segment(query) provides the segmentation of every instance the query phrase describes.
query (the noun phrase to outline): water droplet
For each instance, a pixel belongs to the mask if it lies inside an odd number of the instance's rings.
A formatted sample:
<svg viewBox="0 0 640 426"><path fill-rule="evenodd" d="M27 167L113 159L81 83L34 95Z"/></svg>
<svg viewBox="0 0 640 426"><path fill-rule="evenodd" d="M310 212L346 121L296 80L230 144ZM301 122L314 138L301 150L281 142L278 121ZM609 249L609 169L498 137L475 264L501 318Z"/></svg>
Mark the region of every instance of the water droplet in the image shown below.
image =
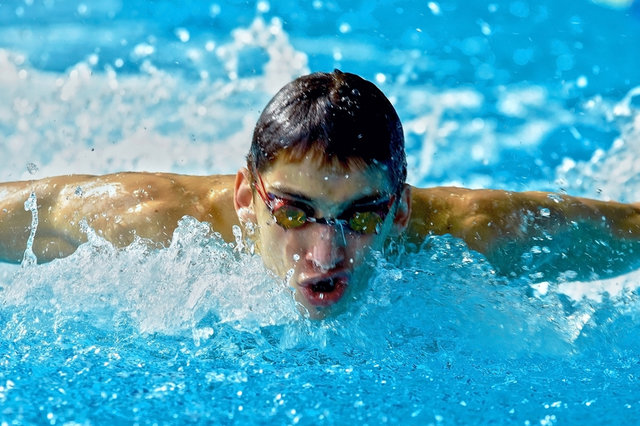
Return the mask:
<svg viewBox="0 0 640 426"><path fill-rule="evenodd" d="M261 13L265 13L269 11L270 9L270 4L266 1L259 1L257 4L257 11Z"/></svg>
<svg viewBox="0 0 640 426"><path fill-rule="evenodd" d="M190 39L190 33L184 28L175 28L174 33L179 40L184 43L188 42Z"/></svg>
<svg viewBox="0 0 640 426"><path fill-rule="evenodd" d="M487 36L491 35L492 31L490 26L487 22L481 21L480 28L481 26L481 31L483 35Z"/></svg>
<svg viewBox="0 0 640 426"><path fill-rule="evenodd" d="M39 221L38 216L37 205L37 201L36 194L32 192L27 200L25 201L24 206L25 211L31 211L32 218L30 230L30 234L28 239L26 248L24 252L23 259L21 264L23 268L37 264L37 258L32 249L35 236Z"/></svg>
<svg viewBox="0 0 640 426"><path fill-rule="evenodd" d="M212 4L209 9L209 15L214 18L218 16L221 12L221 6L217 4Z"/></svg>
<svg viewBox="0 0 640 426"><path fill-rule="evenodd" d="M547 198L557 203L564 201L562 197L560 195L556 194L551 194L547 195Z"/></svg>
<svg viewBox="0 0 640 426"><path fill-rule="evenodd" d="M347 33L351 31L351 27L350 24L346 23L342 23L339 27L339 31L343 34Z"/></svg>
<svg viewBox="0 0 640 426"><path fill-rule="evenodd" d="M30 163L27 163L26 167L29 173L32 175L38 172L39 170L38 166L34 163L32 162L28 162Z"/></svg>
<svg viewBox="0 0 640 426"><path fill-rule="evenodd" d="M586 76L579 76L576 82L577 87L582 88L586 87L588 84L588 80Z"/></svg>
<svg viewBox="0 0 640 426"><path fill-rule="evenodd" d="M437 16L441 14L441 9L438 3L434 2L429 2L428 5L428 7L433 14Z"/></svg>

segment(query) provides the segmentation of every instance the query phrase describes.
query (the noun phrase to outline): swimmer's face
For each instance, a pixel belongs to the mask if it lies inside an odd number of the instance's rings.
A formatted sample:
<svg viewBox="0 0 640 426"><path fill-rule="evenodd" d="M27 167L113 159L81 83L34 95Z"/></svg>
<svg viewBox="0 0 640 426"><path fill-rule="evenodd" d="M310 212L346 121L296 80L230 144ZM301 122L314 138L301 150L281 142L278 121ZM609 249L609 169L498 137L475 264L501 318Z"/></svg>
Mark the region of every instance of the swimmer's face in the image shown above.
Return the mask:
<svg viewBox="0 0 640 426"><path fill-rule="evenodd" d="M379 250L389 236L403 232L409 217L409 192L408 187L400 194L395 194L386 172L377 166L359 170L347 170L342 166L319 166L313 158L293 163L279 157L268 170L261 174L255 190L251 187L251 178L246 170L239 172L236 184L235 202L240 220L257 224L256 241L258 249L266 266L282 278L290 275L289 285L294 289L294 296L312 318L323 318L328 312L338 310L350 301L358 298L368 278L366 262L372 250ZM305 217L320 218L320 221L304 221Z"/></svg>

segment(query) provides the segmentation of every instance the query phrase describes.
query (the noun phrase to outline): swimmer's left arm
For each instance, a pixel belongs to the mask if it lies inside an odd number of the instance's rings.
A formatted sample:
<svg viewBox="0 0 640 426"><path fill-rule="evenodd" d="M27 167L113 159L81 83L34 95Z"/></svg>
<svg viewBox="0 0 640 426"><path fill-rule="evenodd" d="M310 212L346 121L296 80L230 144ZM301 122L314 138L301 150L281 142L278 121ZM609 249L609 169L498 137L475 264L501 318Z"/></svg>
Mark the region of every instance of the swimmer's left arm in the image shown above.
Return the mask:
<svg viewBox="0 0 640 426"><path fill-rule="evenodd" d="M430 233L439 234L449 234L462 239L473 249L488 255L506 242L525 241L535 237L547 235L577 226L584 225L598 229L614 239L640 241L640 205L608 202L545 192L512 192L497 190L476 190L440 187L442 188L413 189L412 220L408 230L410 237L424 236Z"/></svg>

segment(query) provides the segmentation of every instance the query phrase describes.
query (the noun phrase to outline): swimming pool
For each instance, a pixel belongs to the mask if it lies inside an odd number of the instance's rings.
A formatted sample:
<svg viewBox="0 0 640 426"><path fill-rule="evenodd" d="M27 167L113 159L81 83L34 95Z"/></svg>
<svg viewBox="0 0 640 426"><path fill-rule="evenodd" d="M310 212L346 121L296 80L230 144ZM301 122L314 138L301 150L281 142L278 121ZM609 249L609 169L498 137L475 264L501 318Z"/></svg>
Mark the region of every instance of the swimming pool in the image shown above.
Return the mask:
<svg viewBox="0 0 640 426"><path fill-rule="evenodd" d="M139 243L118 251L95 236L73 256L46 264L22 267L0 264L1 329L0 418L7 423L131 423L420 424L517 423L521 424L634 423L640 414L640 346L637 342L640 267L630 262L622 275L580 277L568 272L552 278L539 271L545 250L562 250L550 243L522 255L532 273L517 277L501 277L483 258L447 236L429 239L419 254L378 256L370 261L375 273L369 287L348 313L318 323L301 319L285 286L265 273L260 261L209 235L208 226L186 218L167 249L153 250ZM586 1L411 2L407 1L351 2L189 2L188 8L173 2L20 0L0 2L0 181L36 178L56 174L144 170L202 174L234 172L241 166L259 110L281 85L304 72L340 68L374 80L393 101L406 128L410 183L421 186L450 184L518 190L544 189L603 199L640 200L640 57L634 54L640 35L638 4L616 8Z"/></svg>

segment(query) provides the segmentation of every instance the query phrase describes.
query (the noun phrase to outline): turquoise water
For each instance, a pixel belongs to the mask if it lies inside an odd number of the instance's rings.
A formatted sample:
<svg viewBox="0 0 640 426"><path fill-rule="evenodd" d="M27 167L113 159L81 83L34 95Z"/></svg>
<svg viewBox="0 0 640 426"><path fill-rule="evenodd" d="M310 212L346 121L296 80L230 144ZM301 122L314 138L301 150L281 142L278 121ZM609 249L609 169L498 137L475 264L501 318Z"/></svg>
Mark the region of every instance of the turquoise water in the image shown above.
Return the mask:
<svg viewBox="0 0 640 426"><path fill-rule="evenodd" d="M22 267L0 264L0 418L7 423L96 424L116 423L384 424L577 424L635 424L640 413L638 325L640 268L632 259L618 262L620 274L594 273L617 259L577 259L581 273L549 267L550 254L562 256L561 238L536 245L513 260L529 268L519 277L505 277L459 242L447 237L429 239L419 253L378 255L370 260L375 278L350 311L328 321L310 322L299 317L285 284L267 274L259 260L212 236L207 226L185 218L168 249L152 250L139 242L120 251L94 236L72 256L46 264ZM58 174L144 170L202 174L232 173L241 166L260 108L282 84L303 73L339 67L375 81L394 103L406 128L410 183L421 186L449 184L519 190L542 189L630 202L640 200L640 57L635 53L640 36L639 4L616 8L586 1L409 2L405 1L355 2L190 2L187 7L170 1L0 1L0 181L35 178Z"/></svg>

